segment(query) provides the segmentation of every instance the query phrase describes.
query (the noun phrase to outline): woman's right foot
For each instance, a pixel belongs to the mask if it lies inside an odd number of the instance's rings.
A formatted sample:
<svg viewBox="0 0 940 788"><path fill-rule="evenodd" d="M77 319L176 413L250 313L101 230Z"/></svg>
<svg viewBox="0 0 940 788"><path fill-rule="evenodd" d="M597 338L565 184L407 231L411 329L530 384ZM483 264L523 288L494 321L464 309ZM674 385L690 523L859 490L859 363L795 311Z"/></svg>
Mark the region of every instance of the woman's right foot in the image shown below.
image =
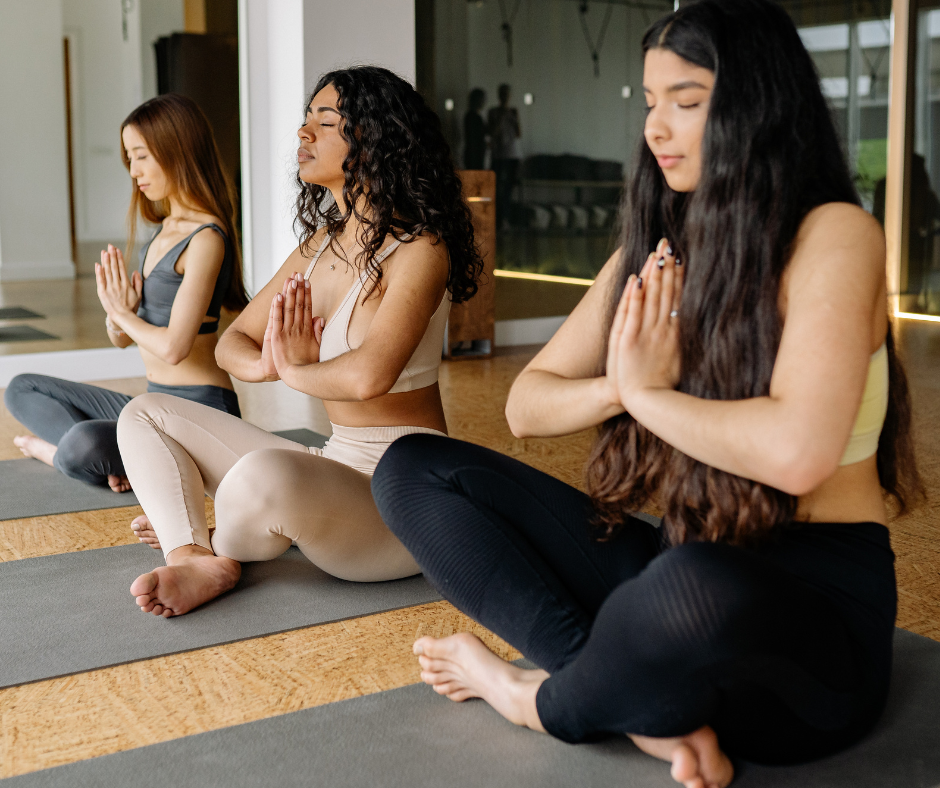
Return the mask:
<svg viewBox="0 0 940 788"><path fill-rule="evenodd" d="M656 757L672 763L671 775L676 782L680 783L686 788L724 788L730 784L734 775L733 767L729 759L720 749L717 736L709 726L703 727L686 736L671 738L657 738L634 735L629 736L641 750Z"/></svg>
<svg viewBox="0 0 940 788"><path fill-rule="evenodd" d="M108 475L108 484L112 491L117 493L121 493L129 491L132 489L131 484L126 476Z"/></svg>
<svg viewBox="0 0 940 788"><path fill-rule="evenodd" d="M14 437L14 445L28 458L34 458L49 466L53 466L53 459L57 450L56 446L38 437L24 435Z"/></svg>
<svg viewBox="0 0 940 788"><path fill-rule="evenodd" d="M156 533L146 515L141 515L134 519L131 524L131 528L141 543L147 544L155 549L160 549L160 544Z"/></svg>
<svg viewBox="0 0 940 788"><path fill-rule="evenodd" d="M185 551L172 564L141 575L135 581L129 589L142 611L167 618L184 614L233 588L240 577L241 565L232 559L214 555L207 549L194 546L185 546L171 552L171 556L179 550Z"/></svg>

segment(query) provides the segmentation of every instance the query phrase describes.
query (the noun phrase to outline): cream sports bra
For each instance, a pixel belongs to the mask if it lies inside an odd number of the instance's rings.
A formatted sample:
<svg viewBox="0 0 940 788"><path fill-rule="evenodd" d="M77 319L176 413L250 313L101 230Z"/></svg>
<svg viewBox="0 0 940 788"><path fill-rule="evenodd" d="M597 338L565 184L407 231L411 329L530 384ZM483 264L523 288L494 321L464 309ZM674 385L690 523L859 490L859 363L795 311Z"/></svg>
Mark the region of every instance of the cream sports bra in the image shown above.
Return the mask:
<svg viewBox="0 0 940 788"><path fill-rule="evenodd" d="M861 404L847 447L840 462L840 466L856 463L868 458L876 453L888 406L889 380L887 345L883 344L870 358L868 374Z"/></svg>
<svg viewBox="0 0 940 788"><path fill-rule="evenodd" d="M408 392L429 386L437 382L442 354L444 335L451 304L449 293L445 291L441 303L431 318L425 333L395 384L388 393ZM340 306L324 327L321 338L319 361L328 361L351 350L347 338L349 323L358 298L368 278L364 272L346 294ZM303 278L308 281L317 262L330 240L328 235L312 259ZM379 265L400 246L401 241L396 240L375 258L374 264Z"/></svg>

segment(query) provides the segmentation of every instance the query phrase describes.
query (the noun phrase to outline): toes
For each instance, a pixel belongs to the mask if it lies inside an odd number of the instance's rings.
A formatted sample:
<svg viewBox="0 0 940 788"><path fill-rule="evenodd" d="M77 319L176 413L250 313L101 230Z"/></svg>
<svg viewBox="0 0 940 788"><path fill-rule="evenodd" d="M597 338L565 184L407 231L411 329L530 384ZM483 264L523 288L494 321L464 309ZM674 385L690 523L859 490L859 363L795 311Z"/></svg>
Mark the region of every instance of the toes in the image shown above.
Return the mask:
<svg viewBox="0 0 940 788"><path fill-rule="evenodd" d="M139 576L134 582L130 588L130 593L138 597L151 595L157 585L157 577L152 571Z"/></svg>

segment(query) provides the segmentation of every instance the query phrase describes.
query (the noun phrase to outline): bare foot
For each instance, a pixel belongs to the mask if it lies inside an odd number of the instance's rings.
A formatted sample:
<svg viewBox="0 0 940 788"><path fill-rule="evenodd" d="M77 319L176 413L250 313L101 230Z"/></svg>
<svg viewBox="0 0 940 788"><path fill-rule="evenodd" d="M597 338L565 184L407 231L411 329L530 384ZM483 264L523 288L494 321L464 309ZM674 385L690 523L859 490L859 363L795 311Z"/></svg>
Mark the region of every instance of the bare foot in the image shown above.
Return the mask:
<svg viewBox="0 0 940 788"><path fill-rule="evenodd" d="M134 519L131 524L131 528L141 543L147 544L155 549L160 549L160 544L156 533L146 515L141 515Z"/></svg>
<svg viewBox="0 0 940 788"><path fill-rule="evenodd" d="M421 678L439 693L457 702L472 698L482 698L504 717L515 724L544 732L536 710L535 698L538 687L550 675L542 670L524 670L497 657L474 635L465 632L441 639L425 637L415 642L413 649L422 667Z"/></svg>
<svg viewBox="0 0 940 788"><path fill-rule="evenodd" d="M720 750L717 736L710 727L704 726L686 736L673 738L656 738L634 735L629 736L639 748L645 752L672 764L671 773L674 780L687 788L724 788L730 784L734 775L733 767L727 756Z"/></svg>
<svg viewBox="0 0 940 788"><path fill-rule="evenodd" d="M13 442L27 458L34 458L49 466L53 466L53 459L57 450L56 446L38 437L25 435L15 437Z"/></svg>
<svg viewBox="0 0 940 788"><path fill-rule="evenodd" d="M131 490L132 488L128 478L126 476L108 475L108 485L115 493L122 493Z"/></svg>
<svg viewBox="0 0 940 788"><path fill-rule="evenodd" d="M141 575L135 580L130 589L142 611L167 618L173 616L182 615L233 588L240 577L241 567L239 563L231 559L215 555L208 549L192 545L178 548L172 551L168 557L169 565Z"/></svg>

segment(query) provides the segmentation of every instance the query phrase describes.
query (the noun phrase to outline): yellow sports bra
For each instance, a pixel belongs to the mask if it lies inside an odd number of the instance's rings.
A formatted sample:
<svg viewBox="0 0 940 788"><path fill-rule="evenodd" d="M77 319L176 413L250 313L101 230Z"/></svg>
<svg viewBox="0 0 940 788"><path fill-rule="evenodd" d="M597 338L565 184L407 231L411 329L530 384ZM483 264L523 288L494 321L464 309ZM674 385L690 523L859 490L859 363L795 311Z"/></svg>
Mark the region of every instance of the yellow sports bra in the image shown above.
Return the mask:
<svg viewBox="0 0 940 788"><path fill-rule="evenodd" d="M876 453L880 436L887 413L889 385L888 356L885 343L871 356L866 384L857 417L846 449L840 462L840 466L856 463L868 458Z"/></svg>

